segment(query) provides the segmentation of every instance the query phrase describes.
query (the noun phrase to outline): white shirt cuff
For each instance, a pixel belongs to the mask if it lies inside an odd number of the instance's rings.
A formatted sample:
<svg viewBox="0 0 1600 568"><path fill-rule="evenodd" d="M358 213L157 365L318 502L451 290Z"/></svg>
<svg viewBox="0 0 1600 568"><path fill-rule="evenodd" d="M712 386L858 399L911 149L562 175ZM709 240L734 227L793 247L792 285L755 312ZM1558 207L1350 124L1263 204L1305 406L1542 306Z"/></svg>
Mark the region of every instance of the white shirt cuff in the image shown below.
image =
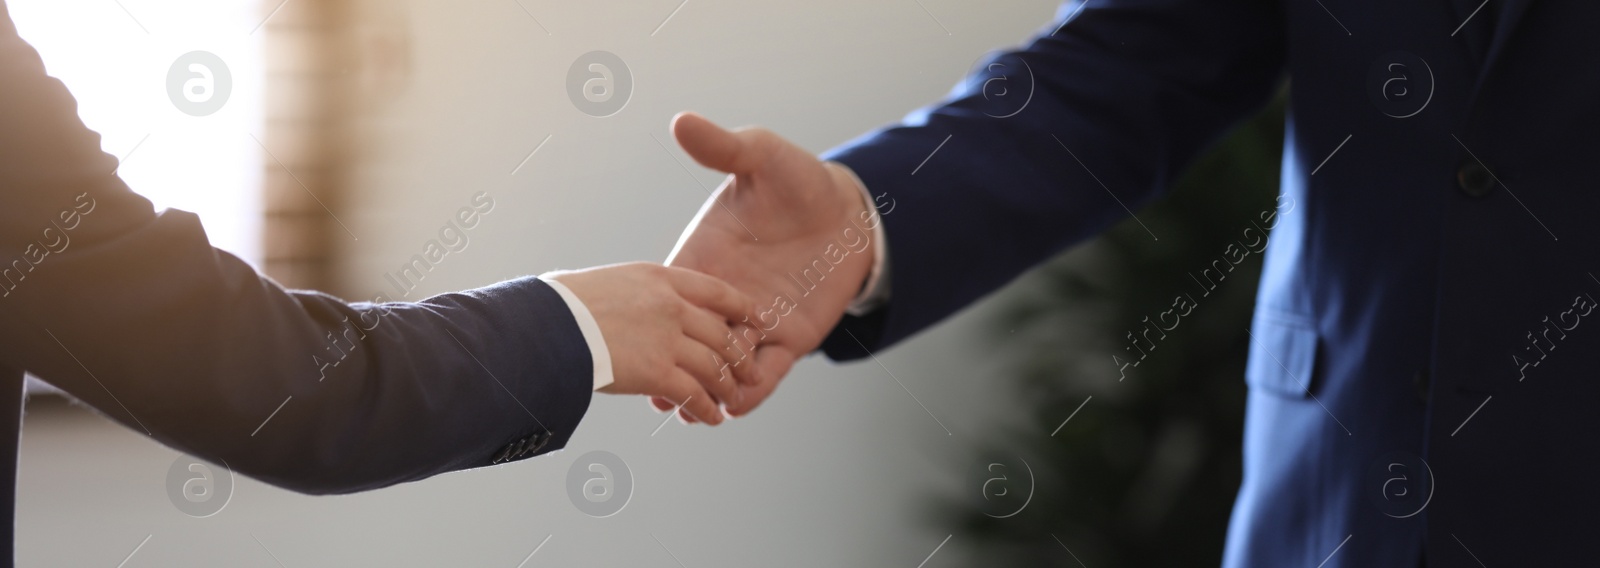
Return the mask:
<svg viewBox="0 0 1600 568"><path fill-rule="evenodd" d="M846 314L859 317L866 315L880 307L889 300L890 293L888 264L887 259L889 252L886 235L881 216L877 214L876 201L860 178L849 167L839 163L833 162L849 175L861 193L866 208L874 212L876 222L872 228L872 245L874 252L874 258L866 282L858 294L846 308Z"/></svg>
<svg viewBox="0 0 1600 568"><path fill-rule="evenodd" d="M593 389L598 390L614 382L612 363L609 351L598 324L585 304L568 288L550 276L556 273L548 273L538 277L558 293L564 301L575 319L589 348L593 362Z"/></svg>

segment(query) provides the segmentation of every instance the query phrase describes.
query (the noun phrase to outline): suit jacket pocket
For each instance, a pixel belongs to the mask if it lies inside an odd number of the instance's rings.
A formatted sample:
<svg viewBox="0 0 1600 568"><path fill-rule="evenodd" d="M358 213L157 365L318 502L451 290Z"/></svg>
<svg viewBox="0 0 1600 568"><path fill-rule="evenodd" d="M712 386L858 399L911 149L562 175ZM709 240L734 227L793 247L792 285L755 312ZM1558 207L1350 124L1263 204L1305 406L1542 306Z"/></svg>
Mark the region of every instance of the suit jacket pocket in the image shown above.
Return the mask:
<svg viewBox="0 0 1600 568"><path fill-rule="evenodd" d="M1293 398L1305 398L1309 396L1313 381L1318 344L1318 334L1304 318L1262 311L1254 319L1251 342L1246 371L1246 382L1251 389Z"/></svg>

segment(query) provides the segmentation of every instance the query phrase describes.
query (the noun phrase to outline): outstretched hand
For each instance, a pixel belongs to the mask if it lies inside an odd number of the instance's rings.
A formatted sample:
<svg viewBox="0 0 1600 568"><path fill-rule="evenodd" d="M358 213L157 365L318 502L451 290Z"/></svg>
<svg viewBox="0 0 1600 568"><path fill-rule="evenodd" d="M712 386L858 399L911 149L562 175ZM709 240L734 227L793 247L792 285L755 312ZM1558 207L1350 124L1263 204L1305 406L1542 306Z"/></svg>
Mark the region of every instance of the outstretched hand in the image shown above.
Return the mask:
<svg viewBox="0 0 1600 568"><path fill-rule="evenodd" d="M671 128L679 145L701 165L731 174L695 216L667 261L669 265L700 271L726 281L754 299L758 312L735 328L736 342L724 353L726 363L742 376L753 376L752 382L739 385L740 392L726 410L734 416L746 414L765 400L798 358L816 349L861 289L872 266L871 228L878 222L853 175L840 164L822 162L812 154L763 128L744 128L729 132L696 114L682 113L675 117ZM667 400L652 401L663 411L671 408Z"/></svg>

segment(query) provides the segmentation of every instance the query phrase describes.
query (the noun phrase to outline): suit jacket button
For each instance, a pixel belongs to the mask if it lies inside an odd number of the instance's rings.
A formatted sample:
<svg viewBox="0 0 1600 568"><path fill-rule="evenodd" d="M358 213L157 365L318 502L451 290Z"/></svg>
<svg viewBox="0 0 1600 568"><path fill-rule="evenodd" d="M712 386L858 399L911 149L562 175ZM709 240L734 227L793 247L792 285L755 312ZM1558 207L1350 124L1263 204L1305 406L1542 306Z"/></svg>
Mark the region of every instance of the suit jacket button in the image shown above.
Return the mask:
<svg viewBox="0 0 1600 568"><path fill-rule="evenodd" d="M507 460L513 451L514 445L507 445L492 459L491 464L498 464Z"/></svg>
<svg viewBox="0 0 1600 568"><path fill-rule="evenodd" d="M536 436L532 445L529 449L530 452L536 452L543 449L548 443L552 437L549 432L542 432Z"/></svg>
<svg viewBox="0 0 1600 568"><path fill-rule="evenodd" d="M1457 176L1458 187L1464 193L1473 197L1481 197L1486 195L1494 189L1497 181L1487 168L1475 160L1464 164L1458 169Z"/></svg>

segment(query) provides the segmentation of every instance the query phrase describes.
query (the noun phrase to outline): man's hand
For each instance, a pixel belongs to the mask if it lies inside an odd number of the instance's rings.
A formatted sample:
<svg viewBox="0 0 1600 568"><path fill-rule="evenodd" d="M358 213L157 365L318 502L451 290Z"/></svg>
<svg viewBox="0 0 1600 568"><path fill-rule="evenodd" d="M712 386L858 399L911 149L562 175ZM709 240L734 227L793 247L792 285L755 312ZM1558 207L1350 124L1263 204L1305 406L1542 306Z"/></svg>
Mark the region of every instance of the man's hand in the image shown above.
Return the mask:
<svg viewBox="0 0 1600 568"><path fill-rule="evenodd" d="M697 115L684 112L675 117L671 130L681 147L701 165L732 174L699 211L668 260L669 265L693 269L724 279L755 299L758 314L736 328L737 344L724 354L735 370L755 376L754 384L740 385L741 400L727 408L734 417L751 411L769 395L798 358L816 349L861 289L871 269L874 251L870 228L878 222L853 175L840 164L824 163L808 152L765 129L745 128L730 132ZM657 408L670 408L666 401L655 400Z"/></svg>
<svg viewBox="0 0 1600 568"><path fill-rule="evenodd" d="M715 425L724 421L718 403L733 405L740 400L735 378L730 380L717 356L730 343L732 322L744 321L756 305L746 294L713 277L689 270L644 263L630 263L549 275L575 293L597 321L612 359L614 382L600 391L615 394L643 394L681 408L682 416Z"/></svg>

